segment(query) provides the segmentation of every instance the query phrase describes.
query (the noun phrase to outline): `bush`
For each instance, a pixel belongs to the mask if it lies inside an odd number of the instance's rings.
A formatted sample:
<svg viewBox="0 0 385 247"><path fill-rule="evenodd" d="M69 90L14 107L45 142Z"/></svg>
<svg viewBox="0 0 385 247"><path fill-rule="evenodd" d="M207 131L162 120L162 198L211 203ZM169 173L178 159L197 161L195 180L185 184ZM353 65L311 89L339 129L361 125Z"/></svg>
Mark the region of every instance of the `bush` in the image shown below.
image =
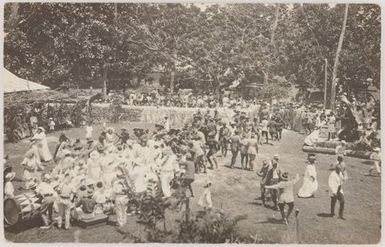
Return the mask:
<svg viewBox="0 0 385 247"><path fill-rule="evenodd" d="M240 237L238 230L238 222L247 218L245 215L235 216L237 217L232 218L228 215L225 214L223 210L210 210L199 212L196 217L191 217L191 220L186 221L186 220L181 221L179 227L179 235L175 241L181 243L234 243L239 241Z"/></svg>

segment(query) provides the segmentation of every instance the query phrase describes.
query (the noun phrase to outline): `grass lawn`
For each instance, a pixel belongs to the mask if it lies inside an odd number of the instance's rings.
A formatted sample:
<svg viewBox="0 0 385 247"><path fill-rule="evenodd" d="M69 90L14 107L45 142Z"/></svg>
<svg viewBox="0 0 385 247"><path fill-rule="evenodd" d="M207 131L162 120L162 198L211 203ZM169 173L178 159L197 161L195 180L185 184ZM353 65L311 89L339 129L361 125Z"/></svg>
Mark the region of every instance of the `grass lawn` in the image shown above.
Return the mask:
<svg viewBox="0 0 385 247"><path fill-rule="evenodd" d="M373 244L379 242L381 235L381 178L364 176L371 165L370 161L347 157L346 162L348 169L349 179L344 186L345 198L345 212L346 220L325 217L330 211L330 200L327 183L330 172L328 168L331 163L335 162L335 155L329 155L317 154L317 166L319 189L315 198L307 199L295 199L295 209L299 209L299 239L296 240L296 225L293 215L288 226L281 224L279 212L262 206L261 201L255 199L259 194L259 177L253 172L227 168L230 162L231 154L230 151L226 157L218 157L219 170L209 170L207 174L198 174L193 184L194 194L197 196L192 199L192 206L193 211L198 209L197 201L203 190L203 184L208 175L213 182L212 191L212 198L215 207L222 208L232 215L247 214L247 219L239 223L240 232L244 236L257 236L258 242L267 243L291 243L296 242L312 244ZM19 233L5 232L6 239L15 242L73 242L76 234L80 233L79 242L133 242L132 237L121 232L128 232L134 236L144 235L143 226L135 222L135 217L129 217L129 223L121 229L107 225L89 229L81 229L73 226L69 231L54 229L44 230L37 228L29 229ZM297 172L301 177L301 179L295 187L296 192L302 184L302 178L305 168L305 161L308 154L301 152L304 136L292 131L284 131L281 142L274 142L274 145L264 145L260 147L260 153L257 157L258 166L254 169L260 169L263 159L270 159L275 153L280 155L280 165L282 169L288 171L293 177ZM29 140L24 140L15 144L5 143L5 154L9 154L10 162L17 174L14 188L18 188L23 185L19 180L22 176L22 168L20 164L27 149ZM146 123L130 123L128 124L109 125L118 130L122 127L129 129L140 127L150 128L154 126ZM84 139L85 130L80 128L63 131L68 137ZM176 220L180 215L168 211L167 228L176 231ZM57 139L61 132L57 132L48 135L50 149L53 154L57 143ZM101 126L94 126L94 136L96 139L100 132ZM50 163L47 167L53 167L54 163Z"/></svg>

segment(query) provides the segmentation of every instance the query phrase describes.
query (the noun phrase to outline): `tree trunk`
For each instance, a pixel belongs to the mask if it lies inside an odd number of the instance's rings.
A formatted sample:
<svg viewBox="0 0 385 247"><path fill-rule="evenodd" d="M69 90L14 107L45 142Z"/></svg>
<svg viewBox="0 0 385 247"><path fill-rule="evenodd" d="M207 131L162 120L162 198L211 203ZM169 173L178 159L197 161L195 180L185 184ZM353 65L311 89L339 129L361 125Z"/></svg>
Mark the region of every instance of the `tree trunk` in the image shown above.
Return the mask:
<svg viewBox="0 0 385 247"><path fill-rule="evenodd" d="M17 25L18 21L18 15L19 3L15 2L16 3L6 3L11 5L11 10L10 21L12 27L13 25L13 27Z"/></svg>
<svg viewBox="0 0 385 247"><path fill-rule="evenodd" d="M277 4L275 15L275 20L272 27L271 42L272 45L274 45L274 42L275 34L278 24L279 16L279 12L280 4Z"/></svg>
<svg viewBox="0 0 385 247"><path fill-rule="evenodd" d="M345 11L343 23L338 45L335 59L334 64L332 76L332 80L331 97L331 102L332 110L335 111L335 104L336 90L336 86L337 72L339 61L339 56L341 51L344 38L345 31L346 29L346 25L348 13L348 4L346 4L345 9Z"/></svg>

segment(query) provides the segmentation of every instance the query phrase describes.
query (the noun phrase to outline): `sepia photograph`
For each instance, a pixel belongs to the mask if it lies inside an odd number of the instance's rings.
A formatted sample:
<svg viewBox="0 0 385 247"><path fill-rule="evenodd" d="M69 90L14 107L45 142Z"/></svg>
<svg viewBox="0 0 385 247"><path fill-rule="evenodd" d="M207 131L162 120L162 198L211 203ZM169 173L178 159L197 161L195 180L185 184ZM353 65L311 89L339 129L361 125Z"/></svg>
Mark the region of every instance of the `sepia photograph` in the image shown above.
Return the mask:
<svg viewBox="0 0 385 247"><path fill-rule="evenodd" d="M377 244L381 241L381 16L381 5L374 3L221 3L37 2L9 2L3 3L2 61L3 135L3 239L7 245L38 243L105 243L276 244Z"/></svg>

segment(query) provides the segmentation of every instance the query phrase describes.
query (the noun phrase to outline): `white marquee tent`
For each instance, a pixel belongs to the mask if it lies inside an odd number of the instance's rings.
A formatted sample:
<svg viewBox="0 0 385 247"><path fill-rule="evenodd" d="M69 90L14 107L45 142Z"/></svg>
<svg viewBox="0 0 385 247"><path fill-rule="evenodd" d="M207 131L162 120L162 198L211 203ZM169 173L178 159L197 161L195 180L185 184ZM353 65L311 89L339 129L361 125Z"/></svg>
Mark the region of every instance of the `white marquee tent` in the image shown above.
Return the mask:
<svg viewBox="0 0 385 247"><path fill-rule="evenodd" d="M4 93L9 93L27 91L43 90L47 90L50 89L49 87L33 82L21 78L4 68L3 69L2 77L3 87Z"/></svg>

